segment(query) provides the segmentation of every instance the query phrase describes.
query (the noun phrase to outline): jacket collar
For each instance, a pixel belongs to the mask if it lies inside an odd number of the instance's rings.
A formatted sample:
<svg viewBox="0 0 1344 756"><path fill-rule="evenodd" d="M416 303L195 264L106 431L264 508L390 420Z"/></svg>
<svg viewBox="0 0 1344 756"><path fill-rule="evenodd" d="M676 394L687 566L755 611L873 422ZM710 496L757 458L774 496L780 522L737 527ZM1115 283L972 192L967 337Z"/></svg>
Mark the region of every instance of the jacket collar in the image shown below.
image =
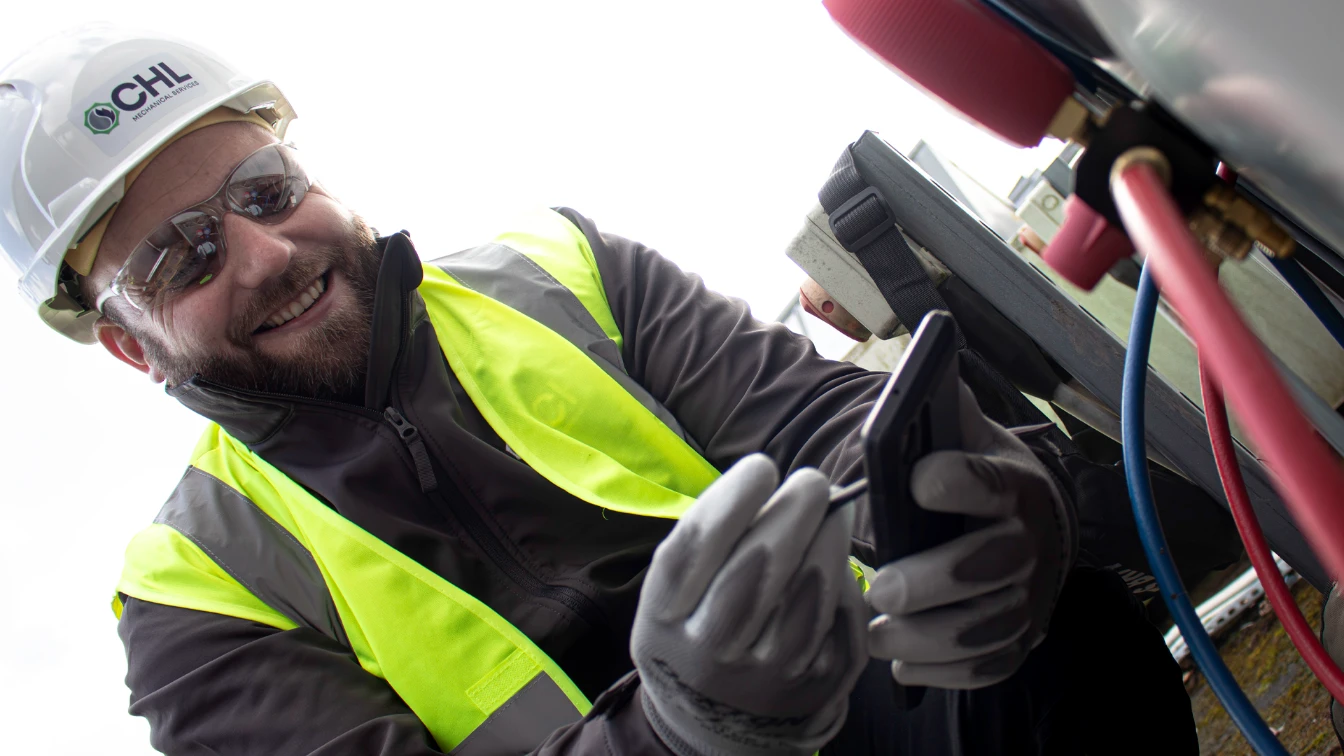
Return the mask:
<svg viewBox="0 0 1344 756"><path fill-rule="evenodd" d="M168 390L168 394L193 411L217 423L232 436L249 446L260 444L281 431L303 406L341 407L355 412L366 411L380 412L388 403L388 396L406 349L414 321L423 314L423 302L415 292L422 279L421 263L406 231L376 240L382 256L373 304L370 345L365 380L364 407L279 394L239 389L210 381L198 375Z"/></svg>

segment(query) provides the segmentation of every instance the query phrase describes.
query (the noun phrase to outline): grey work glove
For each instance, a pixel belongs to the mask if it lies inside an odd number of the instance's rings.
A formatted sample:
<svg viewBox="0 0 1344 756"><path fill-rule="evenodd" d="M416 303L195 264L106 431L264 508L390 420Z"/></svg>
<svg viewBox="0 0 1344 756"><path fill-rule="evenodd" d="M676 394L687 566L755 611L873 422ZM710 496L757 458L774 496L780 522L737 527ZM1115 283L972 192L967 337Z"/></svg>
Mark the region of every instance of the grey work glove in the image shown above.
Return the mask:
<svg viewBox="0 0 1344 756"><path fill-rule="evenodd" d="M852 504L825 518L829 492L828 480L814 468L797 471L780 486L774 462L762 455L751 455L736 464L704 492L655 551L641 594L631 636L631 655L642 679L643 706L652 726L664 743L679 756L716 756L720 754L811 754L831 739L843 724L851 690L866 662L865 627L869 615L847 560L854 514Z"/></svg>
<svg viewBox="0 0 1344 756"><path fill-rule="evenodd" d="M879 569L865 598L878 616L869 624L869 648L874 657L893 660L893 676L902 684L957 689L980 688L1006 679L1020 667L1030 650L1043 641L1055 602L1076 553L1076 517L1056 488L1054 478L1020 439L982 414L970 389L960 384L960 426L964 451L936 451L917 462L912 471L911 492L919 506L932 511L970 515L980 527L937 547L899 559Z"/></svg>

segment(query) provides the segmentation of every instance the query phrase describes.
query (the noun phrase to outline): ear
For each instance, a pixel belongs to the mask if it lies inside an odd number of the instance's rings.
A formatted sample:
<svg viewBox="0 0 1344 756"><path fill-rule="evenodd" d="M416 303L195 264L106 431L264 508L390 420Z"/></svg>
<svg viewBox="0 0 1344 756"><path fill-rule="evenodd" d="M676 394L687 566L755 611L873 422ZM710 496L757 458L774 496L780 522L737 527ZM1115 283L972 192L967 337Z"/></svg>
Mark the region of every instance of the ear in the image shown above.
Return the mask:
<svg viewBox="0 0 1344 756"><path fill-rule="evenodd" d="M134 368L146 374L156 382L161 382L165 379L148 363L142 347L136 338L124 329L104 316L94 323L96 338L111 355Z"/></svg>

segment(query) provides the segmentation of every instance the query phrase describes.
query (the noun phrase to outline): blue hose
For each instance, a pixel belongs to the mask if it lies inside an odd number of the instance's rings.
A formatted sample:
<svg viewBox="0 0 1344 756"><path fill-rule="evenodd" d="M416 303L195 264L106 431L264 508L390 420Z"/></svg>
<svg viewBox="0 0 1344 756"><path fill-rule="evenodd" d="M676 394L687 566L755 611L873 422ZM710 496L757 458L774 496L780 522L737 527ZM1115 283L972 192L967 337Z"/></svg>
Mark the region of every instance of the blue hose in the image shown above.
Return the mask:
<svg viewBox="0 0 1344 756"><path fill-rule="evenodd" d="M1287 282L1341 347L1344 347L1344 317L1295 259L1270 257L1270 261Z"/></svg>
<svg viewBox="0 0 1344 756"><path fill-rule="evenodd" d="M1191 604L1169 550L1155 507L1145 452L1145 429L1144 414L1147 368L1153 324L1158 302L1158 290L1149 268L1145 265L1140 278L1124 367L1121 415L1124 465L1133 512L1148 561L1172 616L1200 669L1232 719L1257 753L1287 756L1287 752L1270 730L1228 670Z"/></svg>

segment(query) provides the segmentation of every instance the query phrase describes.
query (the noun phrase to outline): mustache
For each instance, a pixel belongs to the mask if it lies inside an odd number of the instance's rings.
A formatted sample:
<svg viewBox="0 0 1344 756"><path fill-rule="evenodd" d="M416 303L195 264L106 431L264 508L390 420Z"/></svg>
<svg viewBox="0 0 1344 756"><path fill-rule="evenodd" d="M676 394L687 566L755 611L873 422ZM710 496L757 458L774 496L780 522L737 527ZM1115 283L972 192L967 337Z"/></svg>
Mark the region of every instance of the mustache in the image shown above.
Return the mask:
<svg viewBox="0 0 1344 756"><path fill-rule="evenodd" d="M314 280L330 270L337 269L348 256L348 250L343 246L333 246L317 250L301 259L293 259L282 273L266 282L256 291L247 305L228 329L228 339L236 346L245 348L251 344L257 325L282 306L297 298Z"/></svg>

